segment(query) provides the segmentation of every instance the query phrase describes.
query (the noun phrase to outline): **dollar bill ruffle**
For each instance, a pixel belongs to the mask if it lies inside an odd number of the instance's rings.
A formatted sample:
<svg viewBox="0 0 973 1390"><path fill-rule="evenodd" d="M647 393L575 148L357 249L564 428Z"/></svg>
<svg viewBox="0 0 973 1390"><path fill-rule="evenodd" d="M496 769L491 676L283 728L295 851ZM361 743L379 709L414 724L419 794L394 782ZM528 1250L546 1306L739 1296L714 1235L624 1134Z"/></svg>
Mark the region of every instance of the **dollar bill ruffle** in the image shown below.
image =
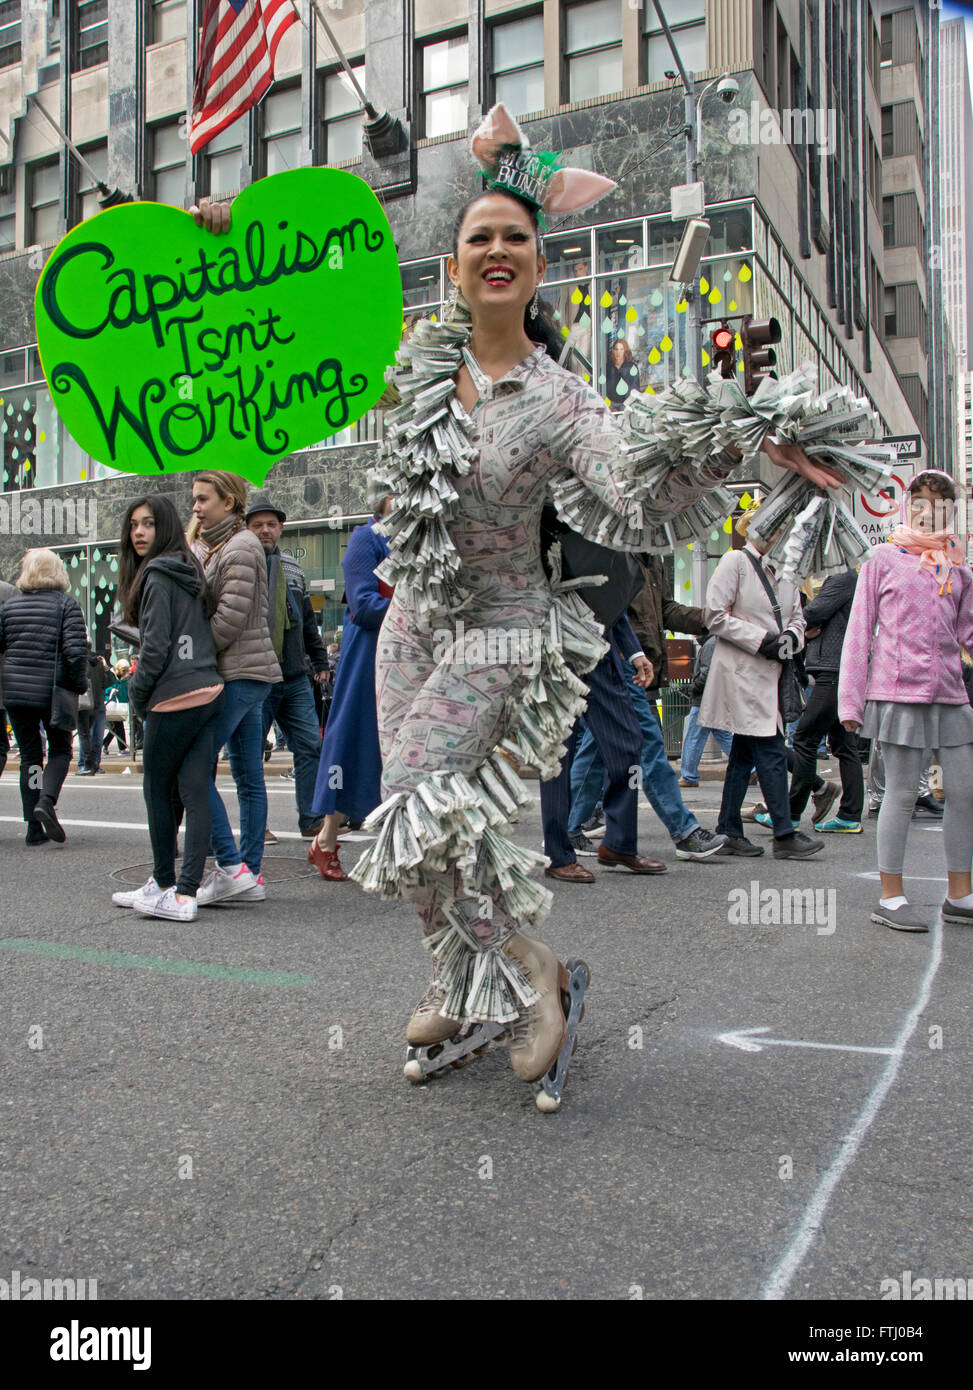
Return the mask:
<svg viewBox="0 0 973 1390"><path fill-rule="evenodd" d="M799 585L811 575L826 576L857 566L869 552L868 542L851 513L842 501L827 495L799 475L791 475L771 493L755 515L748 532L750 537L766 543L780 528L781 534L766 552L767 558L783 578Z"/></svg>
<svg viewBox="0 0 973 1390"><path fill-rule="evenodd" d="M504 952L503 943L512 933L484 943L461 913L462 904L454 902L441 905L448 924L425 940L425 944L437 957L444 998L440 1011L445 1016L471 1022L489 1021L508 1023L519 1017L522 1010L539 1001L540 996L523 972L517 961Z"/></svg>
<svg viewBox="0 0 973 1390"><path fill-rule="evenodd" d="M532 799L522 780L507 760L494 751L469 778L461 772L437 772L411 790L394 793L368 816L363 828L378 831L376 841L367 848L349 875L365 889L388 899L411 898L439 885L439 876L453 870L459 873L464 893L478 894L484 882L485 857L494 860L493 869L503 884L506 878L514 888L521 872L547 859L509 844L501 834ZM537 902L528 891L523 902L536 907Z"/></svg>
<svg viewBox="0 0 973 1390"><path fill-rule="evenodd" d="M396 365L387 372L387 381L395 388L400 404L385 413L383 449L379 460L370 475L370 491L393 491L399 494L398 503L381 527L390 540L390 553L375 572L391 586L402 582L411 590L418 613L427 620L449 613L460 601L458 581L461 563L446 525L458 499L449 475L466 476L474 457L471 422L456 398L454 377L462 362L462 349L470 333L469 313L461 301L452 322L420 321L396 355Z"/></svg>

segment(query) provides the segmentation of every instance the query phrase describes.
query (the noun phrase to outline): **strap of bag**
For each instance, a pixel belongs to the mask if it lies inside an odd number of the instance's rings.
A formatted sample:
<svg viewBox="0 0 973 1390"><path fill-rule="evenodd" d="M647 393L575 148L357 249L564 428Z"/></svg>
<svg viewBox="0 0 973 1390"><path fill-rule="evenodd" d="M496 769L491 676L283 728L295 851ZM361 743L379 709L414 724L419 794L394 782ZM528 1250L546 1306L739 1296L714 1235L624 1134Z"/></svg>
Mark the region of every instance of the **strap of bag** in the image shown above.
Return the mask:
<svg viewBox="0 0 973 1390"><path fill-rule="evenodd" d="M750 551L744 550L743 552L754 568L770 600L779 631L783 632L784 628L780 609L777 597L762 566Z"/></svg>
<svg viewBox="0 0 973 1390"><path fill-rule="evenodd" d="M57 686L57 674L58 658L61 645L61 641L63 625L63 619L66 606L66 596L62 592L61 596L54 659L53 686Z"/></svg>

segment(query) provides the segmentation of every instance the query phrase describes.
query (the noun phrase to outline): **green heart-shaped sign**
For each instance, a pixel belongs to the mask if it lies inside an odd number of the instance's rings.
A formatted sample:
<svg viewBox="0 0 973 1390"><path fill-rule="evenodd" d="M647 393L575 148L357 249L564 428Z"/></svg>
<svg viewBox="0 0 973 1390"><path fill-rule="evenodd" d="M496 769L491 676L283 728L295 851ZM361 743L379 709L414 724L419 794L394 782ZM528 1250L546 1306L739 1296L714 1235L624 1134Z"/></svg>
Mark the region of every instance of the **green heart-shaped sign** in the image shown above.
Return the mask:
<svg viewBox="0 0 973 1390"><path fill-rule="evenodd" d="M401 335L402 293L395 248L386 216L367 183L344 171L310 168L276 174L249 187L233 202L231 232L218 236L197 227L189 213L156 203L127 204L104 212L76 227L56 246L38 282L35 305L38 346L55 407L73 438L93 458L120 471L159 474L217 467L262 483L275 461L297 448L319 442L360 418L377 402Z"/></svg>

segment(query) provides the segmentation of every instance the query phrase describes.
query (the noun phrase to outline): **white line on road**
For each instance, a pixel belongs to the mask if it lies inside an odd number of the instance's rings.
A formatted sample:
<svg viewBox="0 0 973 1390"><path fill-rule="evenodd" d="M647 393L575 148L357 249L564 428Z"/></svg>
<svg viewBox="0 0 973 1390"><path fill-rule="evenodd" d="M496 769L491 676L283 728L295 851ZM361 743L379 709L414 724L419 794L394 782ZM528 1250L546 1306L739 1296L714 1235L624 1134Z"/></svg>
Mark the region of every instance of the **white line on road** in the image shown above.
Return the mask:
<svg viewBox="0 0 973 1390"><path fill-rule="evenodd" d="M804 1212L798 1231L762 1289L760 1297L765 1300L782 1300L818 1233L833 1192L855 1158L868 1131L898 1075L906 1045L911 1038L928 1003L932 986L942 958L942 923L938 920L933 929L931 956L921 981L916 1001L905 1018L892 1048L892 1055L850 1131L844 1139L836 1157L820 1182Z"/></svg>
<svg viewBox="0 0 973 1390"><path fill-rule="evenodd" d="M88 820L68 819L63 816L58 816L61 826L77 828L103 828L117 830L135 830L147 835L149 829L147 823L131 822L111 822L96 820ZM302 835L298 832L274 831L278 839L303 839ZM23 817L9 816L0 816L0 823L13 823L23 825ZM230 827L235 837L240 837L240 827Z"/></svg>
<svg viewBox="0 0 973 1390"><path fill-rule="evenodd" d="M768 1027L754 1027L720 1034L717 1039L720 1042L747 1052L760 1052L764 1046L771 1045L828 1050L833 1050L890 1055L894 1048L813 1042L796 1040L781 1040L759 1036L770 1031Z"/></svg>

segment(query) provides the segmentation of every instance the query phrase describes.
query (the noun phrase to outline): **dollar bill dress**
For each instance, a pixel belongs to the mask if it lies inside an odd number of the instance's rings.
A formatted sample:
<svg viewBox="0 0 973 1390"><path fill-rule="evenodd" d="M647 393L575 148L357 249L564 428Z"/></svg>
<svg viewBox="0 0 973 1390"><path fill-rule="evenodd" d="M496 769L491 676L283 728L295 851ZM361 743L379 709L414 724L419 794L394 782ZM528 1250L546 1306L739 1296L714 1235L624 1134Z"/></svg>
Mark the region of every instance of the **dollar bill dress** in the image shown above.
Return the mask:
<svg viewBox="0 0 973 1390"><path fill-rule="evenodd" d="M400 351L392 375L402 403L387 415L384 455L373 485L400 493L398 507L386 521L391 553L376 573L396 586L379 638L376 679L384 800L365 824L379 834L349 875L369 891L415 901L424 930L424 944L437 954L445 996L442 1013L461 1021L510 1021L538 997L503 945L515 930L536 930L553 897L531 874L548 860L515 844L505 833L531 796L502 749L548 778L556 773L568 734L585 706L586 687L580 679L607 649L590 611L556 573L549 579L541 562L540 515L547 495L573 530L614 548L661 551L711 534L733 509L734 498L718 485L742 461L729 444L752 456L770 421L736 392L731 411L723 387L679 380L664 396L635 396L620 418L587 384L552 360L541 345L496 383L487 378L468 349L469 321L461 317L445 324L423 321ZM464 359L479 397L467 414L455 394L455 375Z"/></svg>

